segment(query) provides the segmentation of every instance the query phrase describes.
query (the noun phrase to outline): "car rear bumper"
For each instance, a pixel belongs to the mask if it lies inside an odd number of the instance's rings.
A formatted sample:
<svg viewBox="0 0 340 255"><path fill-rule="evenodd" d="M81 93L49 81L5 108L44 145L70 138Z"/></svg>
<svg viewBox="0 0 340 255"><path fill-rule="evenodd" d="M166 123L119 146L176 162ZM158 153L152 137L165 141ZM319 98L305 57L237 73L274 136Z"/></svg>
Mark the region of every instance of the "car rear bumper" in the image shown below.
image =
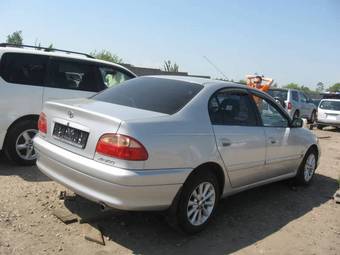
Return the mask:
<svg viewBox="0 0 340 255"><path fill-rule="evenodd" d="M112 167L78 155L63 149L44 140L43 138L37 136L34 140L34 145L38 154L37 165L40 170L52 179L56 181L80 195L95 202L105 203L107 206L123 210L160 210L168 208L187 177L192 169L175 169L153 170L129 170Z"/></svg>
<svg viewBox="0 0 340 255"><path fill-rule="evenodd" d="M325 119L318 119L317 122L317 124L322 125L327 125L331 126L340 127L340 121L337 121Z"/></svg>

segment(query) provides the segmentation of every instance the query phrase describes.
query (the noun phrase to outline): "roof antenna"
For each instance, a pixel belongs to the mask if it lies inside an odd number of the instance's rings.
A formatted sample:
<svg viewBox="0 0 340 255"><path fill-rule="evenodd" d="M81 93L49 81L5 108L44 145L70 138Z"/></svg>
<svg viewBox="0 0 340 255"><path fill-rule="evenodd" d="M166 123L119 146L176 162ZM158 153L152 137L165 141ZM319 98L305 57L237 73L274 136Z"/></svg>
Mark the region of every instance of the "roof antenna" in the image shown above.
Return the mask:
<svg viewBox="0 0 340 255"><path fill-rule="evenodd" d="M227 80L228 80L227 76L220 70L222 69L219 69L212 61L211 62L207 56L203 56L204 59L216 69L216 71L220 73L220 75L221 73L223 77Z"/></svg>

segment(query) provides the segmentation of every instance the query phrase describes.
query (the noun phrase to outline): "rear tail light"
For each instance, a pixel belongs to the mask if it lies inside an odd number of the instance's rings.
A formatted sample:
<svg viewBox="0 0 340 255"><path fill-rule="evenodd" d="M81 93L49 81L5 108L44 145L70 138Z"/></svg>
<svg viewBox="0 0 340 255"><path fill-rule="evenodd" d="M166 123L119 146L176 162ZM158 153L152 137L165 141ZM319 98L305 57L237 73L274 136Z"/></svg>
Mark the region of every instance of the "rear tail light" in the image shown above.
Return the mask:
<svg viewBox="0 0 340 255"><path fill-rule="evenodd" d="M288 110L292 109L292 103L290 102L288 102L287 108Z"/></svg>
<svg viewBox="0 0 340 255"><path fill-rule="evenodd" d="M104 134L99 140L96 147L96 152L100 154L121 159L135 161L142 161L148 159L148 154L144 146L139 142L135 139L131 137L119 134Z"/></svg>
<svg viewBox="0 0 340 255"><path fill-rule="evenodd" d="M39 117L38 124L38 128L40 132L46 134L47 132L47 122L45 113L41 112L40 116Z"/></svg>

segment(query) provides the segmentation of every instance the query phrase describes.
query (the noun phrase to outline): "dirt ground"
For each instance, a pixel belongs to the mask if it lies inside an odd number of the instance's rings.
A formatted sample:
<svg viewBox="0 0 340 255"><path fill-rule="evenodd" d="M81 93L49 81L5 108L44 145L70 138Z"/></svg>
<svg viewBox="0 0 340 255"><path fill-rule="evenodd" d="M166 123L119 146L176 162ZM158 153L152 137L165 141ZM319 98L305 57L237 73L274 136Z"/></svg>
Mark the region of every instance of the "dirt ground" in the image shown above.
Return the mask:
<svg viewBox="0 0 340 255"><path fill-rule="evenodd" d="M321 162L311 186L294 188L286 181L272 184L235 195L221 201L217 214L212 223L205 231L193 236L187 236L177 233L168 226L163 216L159 213L113 212L106 219L96 222L104 234L106 245L102 246L84 239L84 225L77 223L66 225L52 215L53 209L65 207L83 219L96 213L100 214L98 205L78 197L73 201L62 201L58 199L59 192L66 189L47 178L35 167L17 167L0 155L0 254L80 254L84 255L91 254L101 255L108 254L224 254L234 253L239 254L340 254L340 204L336 204L332 197L338 187L337 180L340 175L340 132L335 130L315 131L320 138L322 150Z"/></svg>

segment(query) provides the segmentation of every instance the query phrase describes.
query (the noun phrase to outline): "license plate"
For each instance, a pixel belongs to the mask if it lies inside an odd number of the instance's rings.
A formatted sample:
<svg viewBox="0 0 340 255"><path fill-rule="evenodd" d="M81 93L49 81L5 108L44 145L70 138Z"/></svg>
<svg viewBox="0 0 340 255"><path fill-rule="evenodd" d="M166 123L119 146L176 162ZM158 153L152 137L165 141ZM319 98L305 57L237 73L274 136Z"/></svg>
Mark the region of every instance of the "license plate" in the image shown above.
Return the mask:
<svg viewBox="0 0 340 255"><path fill-rule="evenodd" d="M53 137L61 141L77 147L80 148L84 149L86 145L89 134L90 133L75 128L58 123L55 123L53 133Z"/></svg>

